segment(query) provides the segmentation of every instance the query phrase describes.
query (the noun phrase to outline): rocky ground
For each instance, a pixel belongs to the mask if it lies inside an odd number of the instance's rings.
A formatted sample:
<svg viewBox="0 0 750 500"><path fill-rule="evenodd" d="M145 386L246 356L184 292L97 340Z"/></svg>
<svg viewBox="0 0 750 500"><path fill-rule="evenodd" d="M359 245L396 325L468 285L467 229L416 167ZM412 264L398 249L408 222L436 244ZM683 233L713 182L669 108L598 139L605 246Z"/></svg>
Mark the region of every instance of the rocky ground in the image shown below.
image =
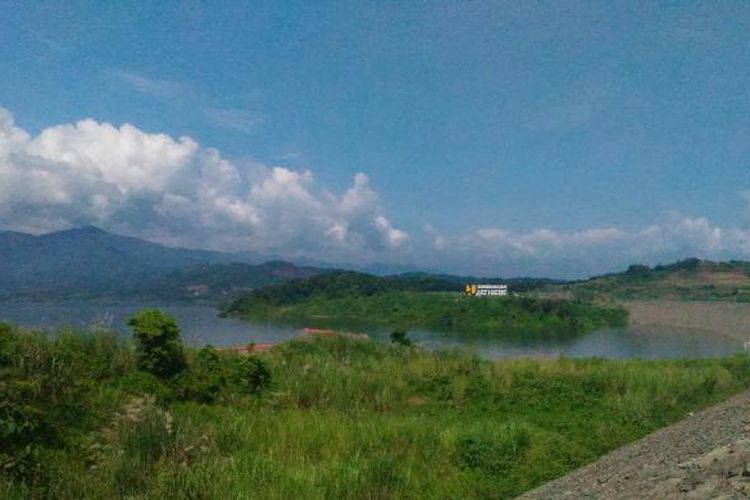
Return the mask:
<svg viewBox="0 0 750 500"><path fill-rule="evenodd" d="M623 303L629 313L629 326L662 326L687 328L703 330L733 338L741 342L750 342L750 303L714 302L651 300L627 301Z"/></svg>
<svg viewBox="0 0 750 500"><path fill-rule="evenodd" d="M720 404L689 416L684 420L610 453L597 461L521 496L522 499L562 499L595 498L618 499L750 499L750 390Z"/></svg>

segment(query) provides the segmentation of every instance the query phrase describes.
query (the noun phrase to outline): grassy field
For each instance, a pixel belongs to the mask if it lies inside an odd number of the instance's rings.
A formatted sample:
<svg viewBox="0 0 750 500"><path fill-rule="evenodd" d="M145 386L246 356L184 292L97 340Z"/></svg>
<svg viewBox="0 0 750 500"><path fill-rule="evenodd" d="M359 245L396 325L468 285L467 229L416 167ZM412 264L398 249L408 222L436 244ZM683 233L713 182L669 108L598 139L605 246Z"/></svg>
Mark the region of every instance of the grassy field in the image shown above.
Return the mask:
<svg viewBox="0 0 750 500"><path fill-rule="evenodd" d="M53 338L0 326L0 498L504 498L520 493L588 462L610 450L750 386L750 359L746 356L718 360L674 361L623 361L555 359L482 360L460 352L425 352L418 348L343 337L306 339L282 344L256 358L186 348L187 369L176 376L160 378L139 370L133 345L104 332L89 336L68 330ZM258 363L269 371L270 377L257 378Z"/></svg>

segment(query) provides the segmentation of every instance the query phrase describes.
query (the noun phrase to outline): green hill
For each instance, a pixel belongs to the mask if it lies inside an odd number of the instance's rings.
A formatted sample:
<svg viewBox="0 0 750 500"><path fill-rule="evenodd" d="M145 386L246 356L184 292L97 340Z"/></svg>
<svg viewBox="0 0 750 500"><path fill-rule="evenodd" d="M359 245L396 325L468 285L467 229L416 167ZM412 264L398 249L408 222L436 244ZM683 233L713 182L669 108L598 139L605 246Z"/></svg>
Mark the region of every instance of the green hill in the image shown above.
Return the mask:
<svg viewBox="0 0 750 500"><path fill-rule="evenodd" d="M356 272L333 272L301 280L292 280L281 284L264 287L246 294L226 306L222 312L226 314L258 319L299 320L361 321L397 328L422 328L496 331L554 329L582 331L608 326L624 325L627 319L625 311L615 306L596 304L590 301L552 299L513 295L506 297L467 297L462 292L462 286L452 281L432 276L396 276L383 278Z"/></svg>
<svg viewBox="0 0 750 500"><path fill-rule="evenodd" d="M545 288L545 293L565 292L577 298L605 297L625 300L634 299L707 300L745 302L750 301L750 263L740 261L716 262L691 258L670 264L651 267L643 265L631 265L625 272L608 274L582 281Z"/></svg>

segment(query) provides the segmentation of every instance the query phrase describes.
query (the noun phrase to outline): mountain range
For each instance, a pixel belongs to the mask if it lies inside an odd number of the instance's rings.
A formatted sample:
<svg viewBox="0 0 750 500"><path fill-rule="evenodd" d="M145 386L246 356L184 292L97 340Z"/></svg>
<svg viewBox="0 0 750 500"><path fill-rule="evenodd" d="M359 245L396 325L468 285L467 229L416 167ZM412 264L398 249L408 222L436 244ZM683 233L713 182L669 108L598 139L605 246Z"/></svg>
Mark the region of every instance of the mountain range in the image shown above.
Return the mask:
<svg viewBox="0 0 750 500"><path fill-rule="evenodd" d="M0 298L53 298L77 296L114 296L133 295L176 298L187 296L204 296L240 289L248 289L289 279L307 277L322 271L311 267L303 267L285 262L254 263L258 258L250 254L234 254L211 251L169 247L137 238L114 234L92 226L87 226L38 236L17 232L0 232Z"/></svg>
<svg viewBox="0 0 750 500"><path fill-rule="evenodd" d="M250 253L231 253L170 247L137 238L119 235L92 226L88 226L36 236L19 232L0 232L0 299L127 298L162 300L200 299L214 301L232 298L252 289L315 276L344 268L376 275L391 275L426 289L461 289L466 282L484 283L505 282L515 291L534 290L566 291L582 297L608 295L621 298L662 297L746 301L750 295L750 263L735 261L720 263L688 259L676 263L651 267L636 264L625 271L573 282L538 278L486 278L417 271L410 268L335 266L313 261L288 262L277 258L261 263L262 256Z"/></svg>

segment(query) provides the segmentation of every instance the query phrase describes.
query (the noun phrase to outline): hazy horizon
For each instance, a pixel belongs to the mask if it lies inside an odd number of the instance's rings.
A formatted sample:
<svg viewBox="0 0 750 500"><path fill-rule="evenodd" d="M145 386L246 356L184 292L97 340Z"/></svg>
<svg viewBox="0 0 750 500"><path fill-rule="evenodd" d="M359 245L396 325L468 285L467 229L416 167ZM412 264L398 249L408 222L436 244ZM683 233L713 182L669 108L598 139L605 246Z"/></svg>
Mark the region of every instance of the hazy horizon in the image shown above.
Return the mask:
<svg viewBox="0 0 750 500"><path fill-rule="evenodd" d="M274 254L267 254L248 252L227 252L217 251L229 256L236 256L236 263L250 263L254 265L259 265L276 261L291 263L298 266L325 267L332 269L350 270L381 275L393 275L412 272L422 272L434 274L445 274L462 275L468 277L473 273L462 272L439 268L427 268L416 263L390 264L376 261L360 264L342 261L327 261L314 259L304 256L298 257ZM546 278L556 280L573 280L594 278L598 276L626 271L632 265L641 265L641 262L633 262L624 267L610 269L598 274L574 276L538 275L506 275L502 276L495 274L473 274L478 278L497 278L502 279L525 278ZM135 237L148 243L161 244L155 241L111 232L94 225L87 225L46 232L30 233L9 230L0 232L22 234L39 237L78 232L99 232L115 236ZM195 251L207 250L205 248L178 246L162 244L167 248ZM679 261L661 261L653 264L654 267L673 264ZM679 260L691 259L696 257L689 256Z"/></svg>

